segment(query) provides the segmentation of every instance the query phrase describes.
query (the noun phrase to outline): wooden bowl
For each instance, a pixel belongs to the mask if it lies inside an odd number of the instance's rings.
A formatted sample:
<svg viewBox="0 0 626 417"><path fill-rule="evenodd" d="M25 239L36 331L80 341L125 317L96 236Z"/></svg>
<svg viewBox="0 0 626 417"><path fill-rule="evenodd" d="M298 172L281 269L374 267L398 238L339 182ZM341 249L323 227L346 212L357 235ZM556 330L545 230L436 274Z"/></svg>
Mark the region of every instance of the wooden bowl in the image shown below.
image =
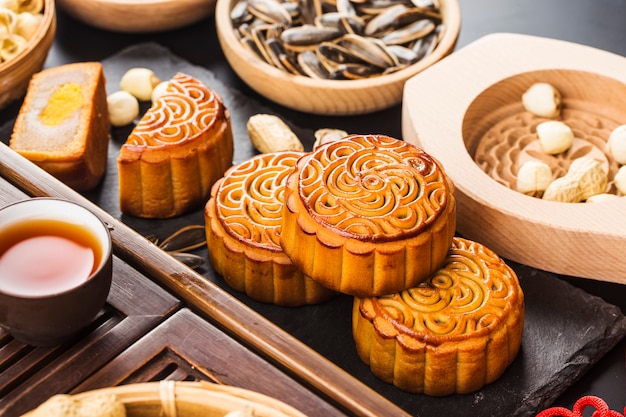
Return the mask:
<svg viewBox="0 0 626 417"><path fill-rule="evenodd" d="M522 161L533 155L533 140L523 139L533 133L536 120L523 110L521 95L535 82L549 82L563 94L562 120L573 129L577 140L572 150L556 158L552 167L566 170L573 158L585 155L601 160L610 175L618 168L615 162L605 160L604 147L611 129L626 122L626 107L622 104L626 93L626 58L593 48L567 42L524 35L493 34L476 41L408 81L405 86L402 125L404 139L419 146L439 159L456 185L458 210L457 231L464 236L488 246L505 258L551 272L626 284L626 258L623 251L626 238L626 198L594 203L565 203L548 201L525 195L513 189L516 173Z"/></svg>
<svg viewBox="0 0 626 417"><path fill-rule="evenodd" d="M44 13L42 21L34 35L28 42L26 48L17 55L9 60L0 63L0 110L4 108L12 102L23 97L27 89L31 76L42 69L54 39L56 31L56 17L55 4L54 0L44 0Z"/></svg>
<svg viewBox="0 0 626 417"><path fill-rule="evenodd" d="M213 14L215 10L215 0L57 0L57 4L67 13L86 24L105 30L126 33L151 33L177 29L197 22Z"/></svg>
<svg viewBox="0 0 626 417"><path fill-rule="evenodd" d="M355 80L333 80L314 78L301 75L294 75L269 64L245 47L237 36L230 17L231 11L238 0L218 0L216 8L216 23L219 42L230 65L243 81L260 94L273 101L286 107L304 112L323 115L351 115L362 114L384 109L400 103L402 98L402 92L405 81L444 57L451 53L455 46L459 34L461 17L457 0L440 0L440 6L445 29L438 45L432 52L416 63L390 74Z"/></svg>
<svg viewBox="0 0 626 417"><path fill-rule="evenodd" d="M159 381L124 385L115 387L98 389L73 395L74 400L86 401L97 396L106 395L113 395L124 404L127 417L158 417L165 416L192 417L222 417L232 411L248 412L257 417L304 417L306 416L294 408L280 401L265 395L245 389L206 382L170 381ZM32 416L33 410L22 417Z"/></svg>

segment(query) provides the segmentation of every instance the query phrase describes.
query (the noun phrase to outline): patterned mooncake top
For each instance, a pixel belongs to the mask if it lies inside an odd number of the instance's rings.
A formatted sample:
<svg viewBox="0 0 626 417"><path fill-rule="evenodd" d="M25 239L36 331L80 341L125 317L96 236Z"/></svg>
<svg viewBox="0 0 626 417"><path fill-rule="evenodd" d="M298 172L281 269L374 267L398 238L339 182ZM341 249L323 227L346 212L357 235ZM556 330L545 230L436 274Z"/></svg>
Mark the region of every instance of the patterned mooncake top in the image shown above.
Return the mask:
<svg viewBox="0 0 626 417"><path fill-rule="evenodd" d="M508 315L517 312L523 314L523 294L516 275L494 252L480 244L466 239L455 237L452 246L442 267L425 282L417 287L396 294L367 299L372 303L362 306L362 314L379 325L392 326L398 334L405 335L424 342L435 343L439 340L461 339L480 333L488 332L505 322Z"/></svg>
<svg viewBox="0 0 626 417"><path fill-rule="evenodd" d="M352 135L338 141L332 142L318 148L298 164L298 194L313 219L341 235L360 240L378 242L414 236L422 232L434 223L450 202L451 187L444 172L436 161L424 151L405 142L384 135Z"/></svg>
<svg viewBox="0 0 626 417"><path fill-rule="evenodd" d="M214 196L216 207L217 217L227 232L235 238L256 246L275 251L282 251L279 242L283 204L285 200L284 193L284 186L287 176L292 172L297 161L304 153L287 151L257 155L227 171L220 183Z"/></svg>
<svg viewBox="0 0 626 417"><path fill-rule="evenodd" d="M152 147L159 147L171 145L195 138L201 133L206 131L221 118L217 117L225 110L221 98L214 92L201 82L193 77L182 73L178 73L169 81L166 93L158 98L140 120L127 140L125 144Z"/></svg>

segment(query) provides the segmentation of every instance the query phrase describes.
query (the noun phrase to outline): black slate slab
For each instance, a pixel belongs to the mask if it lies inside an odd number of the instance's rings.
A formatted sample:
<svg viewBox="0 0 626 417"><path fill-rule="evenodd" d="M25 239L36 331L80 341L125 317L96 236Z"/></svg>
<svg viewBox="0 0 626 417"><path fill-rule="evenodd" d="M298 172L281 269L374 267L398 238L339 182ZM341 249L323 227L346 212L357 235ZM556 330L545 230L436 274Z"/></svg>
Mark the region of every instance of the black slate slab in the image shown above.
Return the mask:
<svg viewBox="0 0 626 417"><path fill-rule="evenodd" d="M556 275L510 262L520 279L526 298L526 316L522 348L515 361L498 381L473 394L438 398L406 393L377 379L357 357L351 334L351 297L341 295L321 305L288 308L258 303L229 289L208 263L208 251L203 248L195 252L205 257L206 263L199 272L348 372L411 414L417 416L479 417L496 416L530 416L547 407L626 335L626 318L618 308L569 284ZM181 71L199 78L222 96L231 113L235 140L235 163L241 162L256 153L249 142L245 125L251 114L270 112L263 105L224 85L210 72L180 59L158 44L148 43L128 48L104 61L108 93L116 91L122 74L131 67L144 66L152 69L164 80ZM145 220L122 215L118 207L116 155L131 128L117 128L112 131L108 170L101 186L84 195L143 235L155 233L164 238L179 228L189 224L204 224L201 209L178 218L165 220ZM306 149L311 149L314 132L290 125L305 144ZM12 127L10 123L0 129L1 139L7 143Z"/></svg>
<svg viewBox="0 0 626 417"><path fill-rule="evenodd" d="M322 305L298 308L298 314L289 314L284 309L268 307L240 296L242 300L307 343L313 348L354 376L415 416L481 417L492 416L531 416L551 405L551 403L626 335L626 319L618 308L569 284L556 275L512 262L507 262L517 273L524 291L526 312L524 332L520 354L499 380L476 393L438 398L404 393L389 385L380 382L356 356L350 331L352 299L342 295Z"/></svg>

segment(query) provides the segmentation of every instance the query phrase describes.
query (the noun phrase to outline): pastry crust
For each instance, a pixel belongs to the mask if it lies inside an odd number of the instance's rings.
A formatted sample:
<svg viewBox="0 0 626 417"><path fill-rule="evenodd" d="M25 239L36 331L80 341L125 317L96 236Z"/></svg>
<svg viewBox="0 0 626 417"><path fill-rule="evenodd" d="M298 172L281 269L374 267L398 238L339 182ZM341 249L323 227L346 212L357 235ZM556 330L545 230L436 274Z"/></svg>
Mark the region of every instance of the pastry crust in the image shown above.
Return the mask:
<svg viewBox="0 0 626 417"><path fill-rule="evenodd" d="M221 97L198 80L186 74L178 73L170 80L166 92L158 98L140 120L121 149L118 157L120 208L123 213L146 218L168 218L183 214L204 204L208 198L212 186L232 164L234 146L229 112L224 105Z"/></svg>
<svg viewBox="0 0 626 417"><path fill-rule="evenodd" d="M425 152L410 144L382 135L353 135L319 147L299 160L295 171L288 178L285 189L285 202L280 243L285 253L300 270L321 284L336 291L357 296L369 296L393 293L415 286L432 274L444 260L454 235L456 224L456 208L453 185L437 161Z"/></svg>
<svg viewBox="0 0 626 417"><path fill-rule="evenodd" d="M286 306L295 306L318 303L331 297L334 292L318 284L295 268L280 246L279 241L282 208L284 201L284 185L287 175L291 172L302 152L285 151L258 155L241 164L232 167L212 188L211 197L205 207L205 218L207 242L212 265L232 289L245 293L254 300Z"/></svg>
<svg viewBox="0 0 626 417"><path fill-rule="evenodd" d="M16 120L10 143L11 148L72 188L81 191L93 188L99 183L105 172L110 138L105 86L105 78L101 64L96 62L83 62L59 66L44 70L34 75L31 80L23 103Z"/></svg>
<svg viewBox="0 0 626 417"><path fill-rule="evenodd" d="M440 396L457 393L464 394L476 391L499 378L518 354L521 344L524 321L524 296L516 275L495 253L478 243L455 237L448 256L441 268L420 286L388 296L365 298L355 297L353 309L353 335L359 357L381 379L405 391Z"/></svg>

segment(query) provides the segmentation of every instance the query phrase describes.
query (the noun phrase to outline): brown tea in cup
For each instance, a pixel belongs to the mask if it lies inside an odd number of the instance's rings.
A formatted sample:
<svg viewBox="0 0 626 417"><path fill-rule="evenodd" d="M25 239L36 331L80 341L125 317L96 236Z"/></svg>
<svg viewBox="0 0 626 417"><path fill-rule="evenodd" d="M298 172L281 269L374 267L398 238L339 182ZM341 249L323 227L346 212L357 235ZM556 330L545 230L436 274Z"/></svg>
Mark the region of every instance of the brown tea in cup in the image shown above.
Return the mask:
<svg viewBox="0 0 626 417"><path fill-rule="evenodd" d="M50 198L34 198L9 205L0 210L0 325L18 340L31 345L50 345L63 343L91 322L103 306L109 293L112 277L112 245L108 227L96 216L84 207L68 201Z"/></svg>
<svg viewBox="0 0 626 417"><path fill-rule="evenodd" d="M102 248L96 237L88 228L75 224L53 219L32 219L13 224L3 229L0 244L0 287L4 291L18 295L29 296L38 296L65 291L79 285L88 279L95 271L102 256Z"/></svg>

